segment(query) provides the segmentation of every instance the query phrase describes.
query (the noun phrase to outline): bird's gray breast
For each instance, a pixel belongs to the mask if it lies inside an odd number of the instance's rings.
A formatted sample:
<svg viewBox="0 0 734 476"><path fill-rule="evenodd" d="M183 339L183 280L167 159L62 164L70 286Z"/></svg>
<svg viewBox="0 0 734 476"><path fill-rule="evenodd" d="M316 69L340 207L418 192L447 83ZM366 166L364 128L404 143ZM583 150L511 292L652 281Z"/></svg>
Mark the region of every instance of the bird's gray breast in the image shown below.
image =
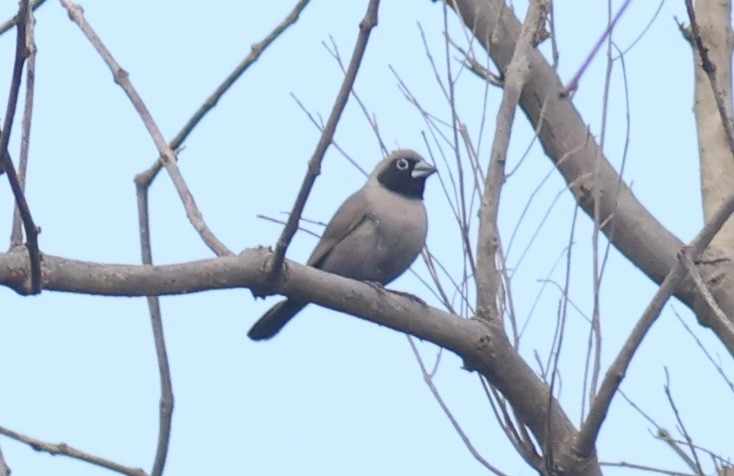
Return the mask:
<svg viewBox="0 0 734 476"><path fill-rule="evenodd" d="M363 220L332 249L321 265L321 269L355 279L373 281L387 284L405 271L417 257L424 245L427 229L427 221L425 208L421 200L405 197L380 187L368 187L363 188L366 209Z"/></svg>

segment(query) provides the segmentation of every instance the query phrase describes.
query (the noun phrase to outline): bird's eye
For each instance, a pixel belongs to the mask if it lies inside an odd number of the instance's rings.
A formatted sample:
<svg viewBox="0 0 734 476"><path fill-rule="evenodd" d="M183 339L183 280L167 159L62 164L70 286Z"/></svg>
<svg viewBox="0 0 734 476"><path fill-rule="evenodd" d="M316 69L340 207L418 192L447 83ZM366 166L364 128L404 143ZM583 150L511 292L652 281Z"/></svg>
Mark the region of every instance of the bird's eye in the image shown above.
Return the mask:
<svg viewBox="0 0 734 476"><path fill-rule="evenodd" d="M396 165L397 169L403 171L408 169L409 167L409 163L407 159L402 158L398 160L397 159Z"/></svg>

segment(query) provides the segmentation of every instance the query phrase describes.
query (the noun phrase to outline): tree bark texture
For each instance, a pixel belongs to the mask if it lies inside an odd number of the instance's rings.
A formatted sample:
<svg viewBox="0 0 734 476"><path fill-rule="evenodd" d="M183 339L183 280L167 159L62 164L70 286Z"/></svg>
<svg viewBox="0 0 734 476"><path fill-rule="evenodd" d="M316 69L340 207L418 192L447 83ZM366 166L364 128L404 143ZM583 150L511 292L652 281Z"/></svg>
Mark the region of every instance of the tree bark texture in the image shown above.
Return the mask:
<svg viewBox="0 0 734 476"><path fill-rule="evenodd" d="M697 127L704 217L707 221L734 189L734 157L730 149L709 78L702 66L701 56L695 42L691 41L693 55L695 76L695 98L694 109ZM714 64L718 87L729 121L732 116L731 74L733 41L730 24L731 10L731 2L719 0L699 0L694 4L699 33L710 60ZM712 243L730 259L734 256L734 219L729 219Z"/></svg>
<svg viewBox="0 0 734 476"><path fill-rule="evenodd" d="M684 244L661 224L639 201L605 157L569 97L562 96L563 86L559 77L539 51L533 49L528 53L531 72L520 99L520 106L535 129L546 155L550 158L566 181L579 206L592 218L596 206L599 212L598 219L606 236L617 249L656 283L660 284L676 262L676 257ZM455 0L448 3L487 51L493 61L501 71L505 71L512 56L521 26L510 7L501 0ZM734 356L734 333L731 326L734 312L734 269L731 260L708 260L710 256L721 256L721 251L712 248L698 262L698 270L714 297L719 307L728 318L726 323L712 316L712 311L700 296L690 279L685 280L676 292L676 296L696 313L700 323L711 328Z"/></svg>

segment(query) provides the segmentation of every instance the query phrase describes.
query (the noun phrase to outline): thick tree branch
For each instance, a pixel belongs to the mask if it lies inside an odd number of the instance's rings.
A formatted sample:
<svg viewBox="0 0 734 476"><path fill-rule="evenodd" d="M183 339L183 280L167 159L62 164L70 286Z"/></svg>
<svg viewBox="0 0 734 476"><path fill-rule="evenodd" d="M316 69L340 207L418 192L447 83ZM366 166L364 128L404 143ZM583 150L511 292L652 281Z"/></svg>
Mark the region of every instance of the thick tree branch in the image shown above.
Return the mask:
<svg viewBox="0 0 734 476"><path fill-rule="evenodd" d="M695 77L694 90L694 115L696 119L704 219L709 220L711 216L734 188L734 133L731 122L732 110L732 53L734 49L731 26L731 1L697 0L694 8L688 0L686 6L690 21L690 29L685 33L691 45ZM734 258L734 220L729 220L713 242L730 259Z"/></svg>
<svg viewBox="0 0 734 476"><path fill-rule="evenodd" d="M722 312L698 273L694 263L710 243L734 211L734 194L730 194L728 198L711 217L689 246L681 250L678 255L679 260L666 277L607 372L597 395L592 404L589 412L574 442L574 452L583 456L590 455L612 401L628 369L632 359L643 339L660 314L665 304L683 279L688 275L699 289L699 293L710 309L712 315L719 323L720 327L729 328L729 332L734 333L731 323Z"/></svg>
<svg viewBox="0 0 734 476"><path fill-rule="evenodd" d="M59 291L112 296L141 296L191 293L205 290L248 287L262 293L277 293L348 313L436 344L453 352L462 358L467 369L478 371L509 399L541 444L545 442L549 423L551 435L570 435L572 426L545 385L515 351L498 323L465 319L425 305L421 302L376 286L348 279L309 267L286 261L286 271L273 278L265 270L274 253L264 248L246 250L242 254L173 265L154 266L146 265L108 265L71 260L52 256L43 256L45 289ZM28 272L26 254L20 250L0 255L0 284L22 293ZM546 415L550 406L552 413L551 419Z"/></svg>
<svg viewBox="0 0 734 476"><path fill-rule="evenodd" d="M556 165L581 208L592 217L597 206L599 222L603 224L602 231L617 249L654 281L660 284L677 262L676 255L684 244L658 222L637 199L604 156L570 99L561 97L562 83L544 57L535 49L529 53L531 74L520 98L520 105L535 129L546 154ZM491 57L501 71L505 71L519 36L520 24L510 8L501 0L457 0L448 4L457 10L462 20L488 51ZM699 270L720 307L727 316L734 316L734 293L729 292L734 286L734 266L731 261L704 262L699 265ZM710 315L710 310L691 282L683 281L674 295L693 309L701 323L712 328L730 352L734 354L734 334Z"/></svg>
<svg viewBox="0 0 734 476"><path fill-rule="evenodd" d="M642 206L606 159L570 99L562 97L563 85L549 64L536 49L528 53L529 66L532 72L522 92L520 105L535 129L547 155L556 165L581 208L593 218L595 212L603 231L616 248L657 283L662 283L664 279L678 264L676 256L684 244L667 230ZM468 28L486 49L501 72L506 72L520 36L520 24L510 8L502 0L457 0L446 2L455 9ZM699 264L699 271L709 286L716 301L727 316L734 316L734 299L730 291L734 283L734 271L731 261ZM675 290L676 295L695 311L701 322L711 327L730 351L734 353L734 336L729 325L724 325L715 317L690 280L685 280ZM585 464L595 465L588 444L583 445L583 451L577 451L562 434L554 434L555 449L566 450L559 458L564 469L572 468ZM577 434L569 424L566 428L566 436ZM515 407L523 420L526 415Z"/></svg>

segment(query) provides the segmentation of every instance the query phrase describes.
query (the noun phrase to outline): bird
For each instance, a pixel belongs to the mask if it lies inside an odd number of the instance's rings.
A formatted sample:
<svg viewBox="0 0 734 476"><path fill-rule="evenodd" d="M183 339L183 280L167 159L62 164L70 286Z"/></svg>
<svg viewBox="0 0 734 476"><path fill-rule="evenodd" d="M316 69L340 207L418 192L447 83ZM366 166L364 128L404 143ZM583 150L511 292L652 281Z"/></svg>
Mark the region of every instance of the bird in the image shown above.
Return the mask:
<svg viewBox="0 0 734 476"><path fill-rule="evenodd" d="M424 247L427 231L427 215L423 200L426 179L438 170L417 153L406 148L392 152L377 165L363 186L348 198L337 210L327 225L320 239L307 262L309 266L352 279L373 282L386 285L395 279L408 269ZM248 338L258 341L272 338L299 312L306 306L306 302L288 298L279 302L264 314L249 330Z"/></svg>

